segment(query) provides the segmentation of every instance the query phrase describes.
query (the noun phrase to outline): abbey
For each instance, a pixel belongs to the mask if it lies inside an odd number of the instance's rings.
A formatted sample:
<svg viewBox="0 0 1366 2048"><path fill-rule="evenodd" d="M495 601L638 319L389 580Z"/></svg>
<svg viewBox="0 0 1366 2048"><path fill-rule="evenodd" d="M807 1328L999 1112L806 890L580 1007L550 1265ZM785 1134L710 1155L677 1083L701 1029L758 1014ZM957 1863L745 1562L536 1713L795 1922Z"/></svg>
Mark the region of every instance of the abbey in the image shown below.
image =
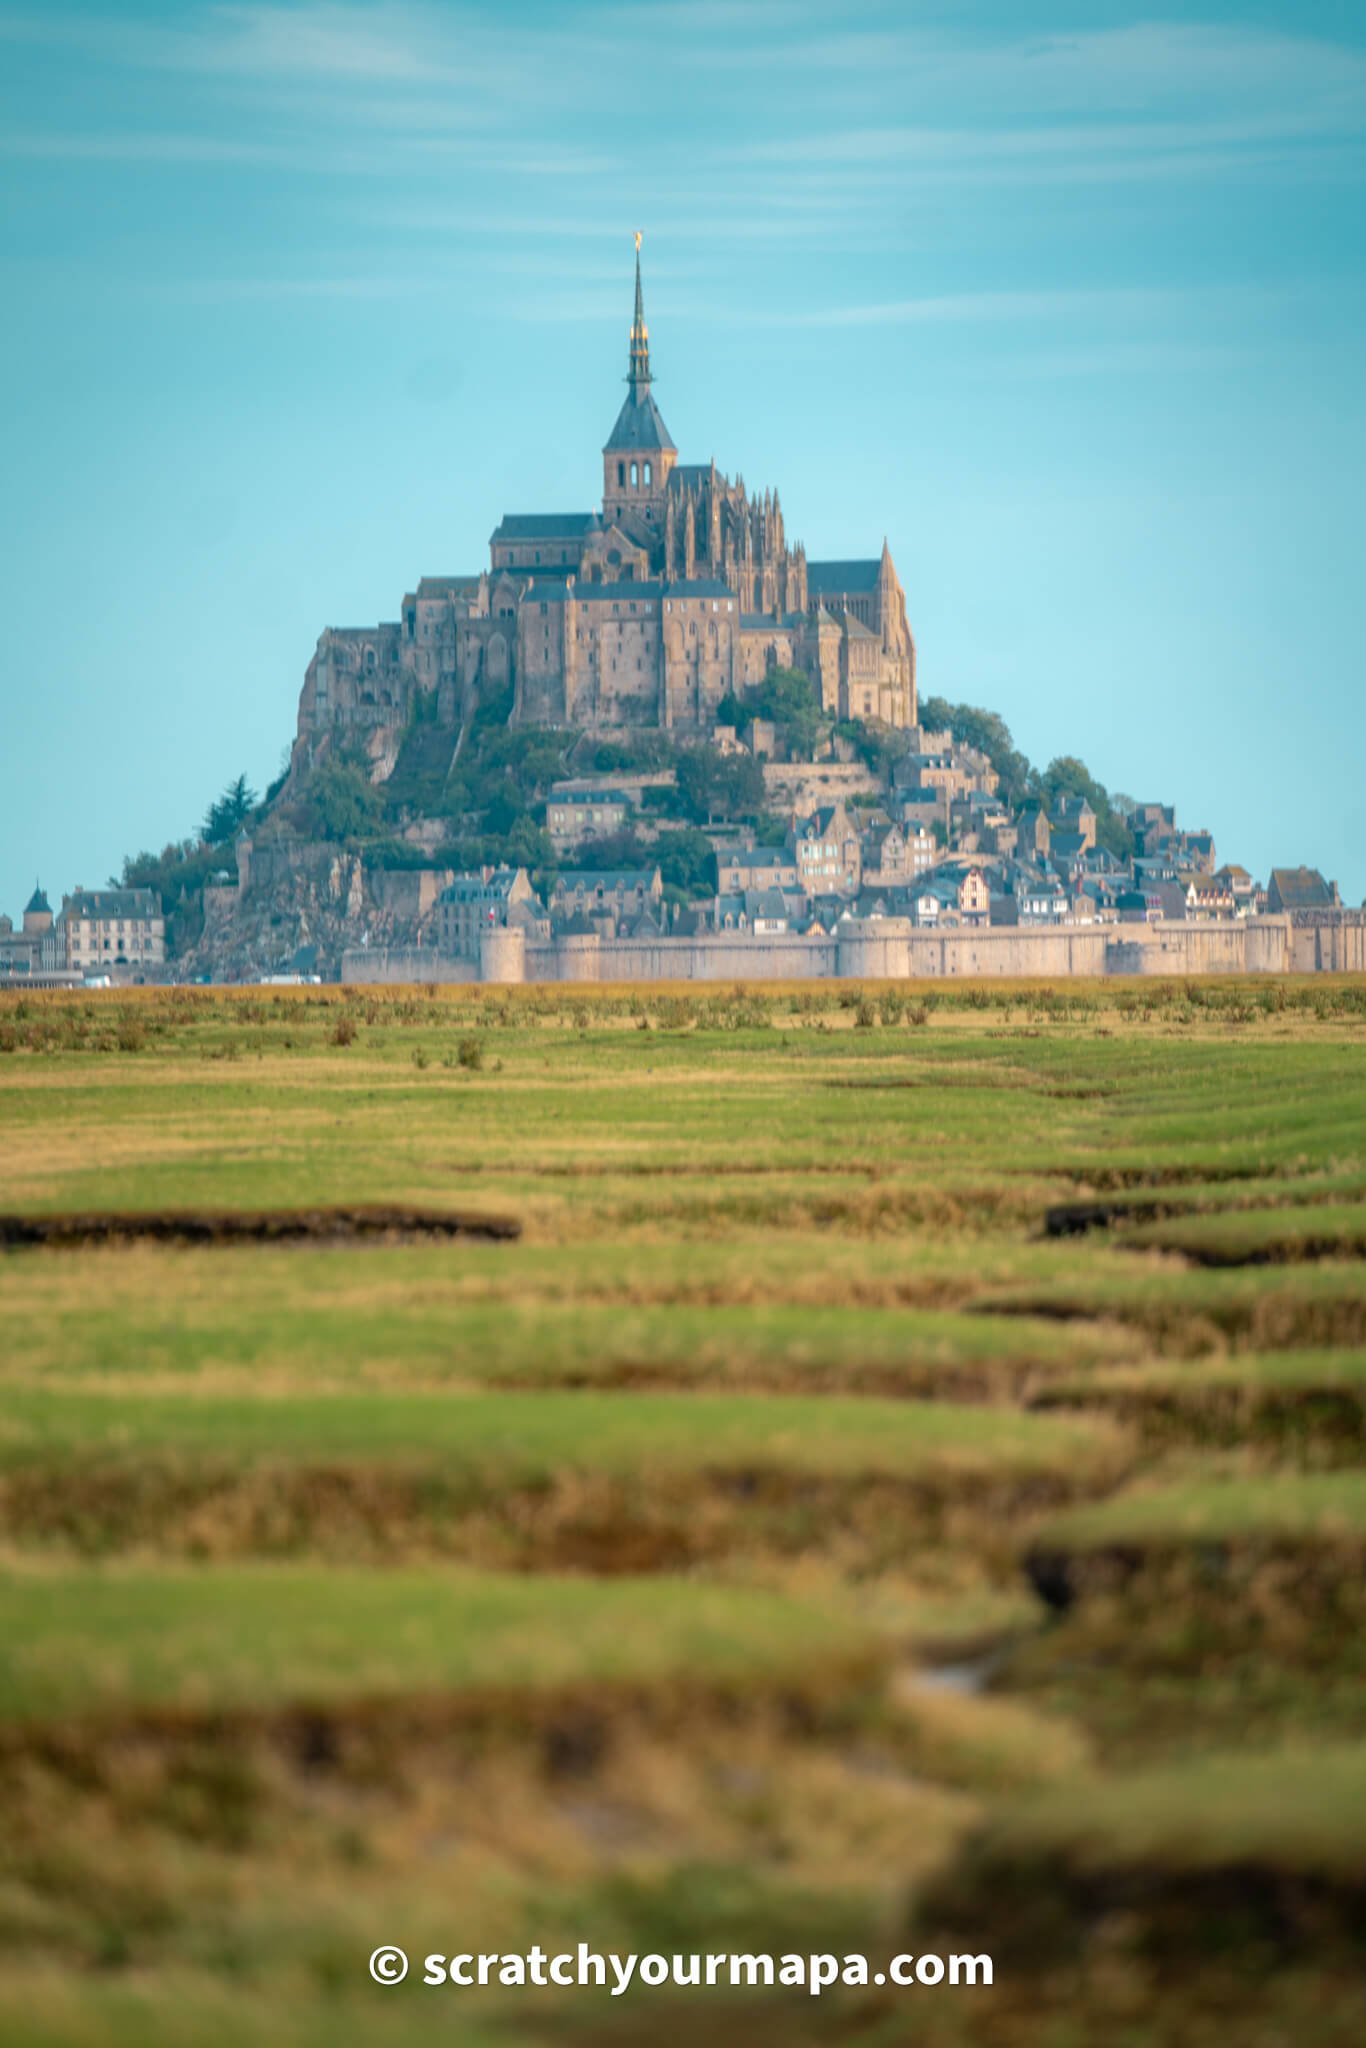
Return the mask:
<svg viewBox="0 0 1366 2048"><path fill-rule="evenodd" d="M421 692L434 699L438 720L455 728L510 689L513 722L597 730L655 727L703 737L715 728L719 704L778 665L802 669L817 684L824 709L839 717L912 727L917 721L915 650L902 589L885 541L879 558L815 562L788 539L777 491L750 498L741 477L731 481L714 464L682 464L653 395L637 236L634 316L630 331L627 395L603 450L601 508L592 512L506 514L490 537L490 566L477 574L424 577L403 601L401 621L366 629L325 629L307 672L299 710L299 738L406 724Z"/></svg>

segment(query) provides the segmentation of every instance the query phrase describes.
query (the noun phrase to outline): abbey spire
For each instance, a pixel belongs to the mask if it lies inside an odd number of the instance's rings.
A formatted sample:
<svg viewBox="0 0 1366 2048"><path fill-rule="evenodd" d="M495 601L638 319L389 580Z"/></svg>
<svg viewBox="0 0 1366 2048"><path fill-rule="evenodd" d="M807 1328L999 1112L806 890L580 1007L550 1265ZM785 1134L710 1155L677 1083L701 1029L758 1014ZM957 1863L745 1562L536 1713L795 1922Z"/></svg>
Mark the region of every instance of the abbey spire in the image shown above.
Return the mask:
<svg viewBox="0 0 1366 2048"><path fill-rule="evenodd" d="M644 316L640 253L642 235L637 231L635 237L635 293L634 316L630 334L628 378L633 402L639 404L652 382L649 363L648 330Z"/></svg>
<svg viewBox="0 0 1366 2048"><path fill-rule="evenodd" d="M678 454L652 395L648 335L644 314L640 254L641 235L635 235L635 297L628 356L628 393L604 450L603 516L608 523L620 524L624 532L637 539L663 530L663 509L668 476Z"/></svg>

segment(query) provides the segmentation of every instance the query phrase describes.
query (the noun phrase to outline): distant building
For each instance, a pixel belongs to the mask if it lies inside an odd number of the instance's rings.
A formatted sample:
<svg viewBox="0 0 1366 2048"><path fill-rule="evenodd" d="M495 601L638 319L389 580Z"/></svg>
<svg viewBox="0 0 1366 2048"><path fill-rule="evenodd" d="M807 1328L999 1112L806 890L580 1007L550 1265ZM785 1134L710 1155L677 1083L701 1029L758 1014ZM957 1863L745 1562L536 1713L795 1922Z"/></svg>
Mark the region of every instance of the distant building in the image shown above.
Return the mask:
<svg viewBox="0 0 1366 2048"><path fill-rule="evenodd" d="M808 896L855 895L860 885L862 864L859 835L843 802L817 809L811 816L795 821L787 842L795 857L798 887Z"/></svg>
<svg viewBox="0 0 1366 2048"><path fill-rule="evenodd" d="M0 976L33 975L62 969L66 965L63 936L56 928L48 900L40 886L36 886L22 914L21 927L17 932L9 916L0 916Z"/></svg>
<svg viewBox="0 0 1366 2048"><path fill-rule="evenodd" d="M1337 884L1327 882L1318 870L1302 866L1297 868L1274 868L1271 872L1267 893L1267 908L1274 914L1286 912L1340 907L1341 899Z"/></svg>
<svg viewBox="0 0 1366 2048"><path fill-rule="evenodd" d="M89 890L79 888L65 897L57 919L65 965L88 974L102 973L114 967L144 968L161 965L165 959L165 927L159 896L148 888Z"/></svg>
<svg viewBox="0 0 1366 2048"><path fill-rule="evenodd" d="M796 856L790 847L756 847L717 849L718 893L731 893L772 888L796 890L799 880Z"/></svg>
<svg viewBox="0 0 1366 2048"><path fill-rule="evenodd" d="M524 868L501 867L456 876L437 899L435 915L440 950L455 956L478 959L480 931L499 928L521 928L530 936L549 936L549 920Z"/></svg>
<svg viewBox="0 0 1366 2048"><path fill-rule="evenodd" d="M1077 834L1083 849L1089 849L1096 844L1097 819L1095 811L1085 796L1061 796L1055 804L1052 821L1056 838L1066 834Z"/></svg>
<svg viewBox="0 0 1366 2048"><path fill-rule="evenodd" d="M957 894L958 909L964 924L984 926L990 923L990 892L988 883L981 869L974 866L962 877Z"/></svg>
<svg viewBox="0 0 1366 2048"><path fill-rule="evenodd" d="M682 463L655 400L638 252L626 395L601 454L601 503L589 511L508 513L490 535L489 567L471 574L424 577L403 599L397 621L365 628L327 627L318 642L300 698L298 739L306 758L321 735L367 728L403 728L424 701L452 734L482 707L494 705L514 723L608 731L640 726L710 736L723 703L779 666L801 668L834 716L908 728L916 719L915 649L902 588L885 539L879 554L813 563L788 535L778 492L754 493L709 462Z"/></svg>
<svg viewBox="0 0 1366 2048"><path fill-rule="evenodd" d="M553 920L588 919L596 929L598 920L609 920L613 930L631 927L643 913L655 914L663 896L662 876L657 866L651 869L566 871L557 878L551 897L550 909Z"/></svg>
<svg viewBox="0 0 1366 2048"><path fill-rule="evenodd" d="M618 791L591 784L585 787L552 791L547 803L547 831L556 852L568 851L589 840L607 838L624 830L631 816L631 807Z"/></svg>

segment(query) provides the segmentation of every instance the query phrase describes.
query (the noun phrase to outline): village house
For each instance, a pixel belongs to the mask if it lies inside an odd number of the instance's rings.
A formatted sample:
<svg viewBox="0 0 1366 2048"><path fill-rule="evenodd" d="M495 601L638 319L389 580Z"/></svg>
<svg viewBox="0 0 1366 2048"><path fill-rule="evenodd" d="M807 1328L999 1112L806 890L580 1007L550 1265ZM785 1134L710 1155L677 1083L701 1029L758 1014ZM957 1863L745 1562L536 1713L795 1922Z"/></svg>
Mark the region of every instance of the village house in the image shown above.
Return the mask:
<svg viewBox="0 0 1366 2048"><path fill-rule="evenodd" d="M963 924L985 926L990 923L990 892L988 883L981 868L973 866L964 874L958 888L957 901L958 908Z"/></svg>
<svg viewBox="0 0 1366 2048"><path fill-rule="evenodd" d="M1224 863L1213 878L1226 889L1232 897L1236 916L1244 916L1256 914L1258 886L1247 869L1236 863Z"/></svg>
<svg viewBox="0 0 1366 2048"><path fill-rule="evenodd" d="M1185 892L1186 914L1191 917L1206 918L1231 917L1235 914L1235 900L1231 886L1217 877L1187 872L1177 876L1178 882Z"/></svg>
<svg viewBox="0 0 1366 2048"><path fill-rule="evenodd" d="M646 869L565 871L556 879L550 905L552 920L586 919L597 928L602 920L609 923L612 931L629 930L645 915L658 924L664 888L659 867Z"/></svg>
<svg viewBox="0 0 1366 2048"><path fill-rule="evenodd" d="M819 809L810 816L793 822L787 843L795 858L798 887L809 896L833 894L854 895L859 888L862 864L858 833L842 801Z"/></svg>
<svg viewBox="0 0 1366 2048"><path fill-rule="evenodd" d="M546 830L557 853L569 851L587 841L609 837L626 829L632 814L630 806L621 792L596 784L552 791L547 801Z"/></svg>
<svg viewBox="0 0 1366 2048"><path fill-rule="evenodd" d="M478 959L480 932L486 929L521 928L530 936L549 936L549 926L543 904L534 890L526 869L504 867L457 875L437 899L435 917L439 949L457 957Z"/></svg>
<svg viewBox="0 0 1366 2048"><path fill-rule="evenodd" d="M733 893L772 888L796 890L799 881L797 859L791 847L754 846L747 848L735 847L717 848L718 893Z"/></svg>
<svg viewBox="0 0 1366 2048"><path fill-rule="evenodd" d="M1095 846L1097 823L1095 810L1084 796L1065 795L1058 798L1054 806L1052 820L1055 836L1062 834L1077 834L1084 849Z"/></svg>
<svg viewBox="0 0 1366 2048"><path fill-rule="evenodd" d="M67 966L63 932L56 925L47 896L40 886L36 886L22 914L21 928L17 933L9 916L0 916L0 975L51 973Z"/></svg>
<svg viewBox="0 0 1366 2048"><path fill-rule="evenodd" d="M146 888L90 890L79 887L64 899L57 919L64 965L88 973L102 973L114 967L144 968L161 965L165 959L165 929L160 900L154 891Z"/></svg>
<svg viewBox="0 0 1366 2048"><path fill-rule="evenodd" d="M1267 908L1274 914L1286 912L1340 907L1341 897L1337 882L1327 882L1318 870L1301 866L1297 868L1275 868L1271 871L1267 893Z"/></svg>
<svg viewBox="0 0 1366 2048"><path fill-rule="evenodd" d="M935 863L939 849L933 834L922 827L908 828L895 822L866 833L861 844L863 879L865 886L888 889L909 883Z"/></svg>

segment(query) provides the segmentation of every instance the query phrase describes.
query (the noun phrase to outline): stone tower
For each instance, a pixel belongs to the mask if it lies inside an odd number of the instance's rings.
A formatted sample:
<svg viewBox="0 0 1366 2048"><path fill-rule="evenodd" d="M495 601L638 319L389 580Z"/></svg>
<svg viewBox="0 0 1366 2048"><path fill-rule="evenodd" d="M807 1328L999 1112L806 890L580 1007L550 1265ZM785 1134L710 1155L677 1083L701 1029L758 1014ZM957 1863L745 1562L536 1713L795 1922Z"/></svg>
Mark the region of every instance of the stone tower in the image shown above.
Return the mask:
<svg viewBox="0 0 1366 2048"><path fill-rule="evenodd" d="M604 465L603 518L606 523L619 525L628 535L652 548L664 536L666 484L678 454L652 395L647 326L644 319L640 259L640 233L636 233L635 304L629 344L628 393L603 453Z"/></svg>
<svg viewBox="0 0 1366 2048"><path fill-rule="evenodd" d="M54 922L49 902L41 886L35 883L35 889L23 912L22 929L26 935L41 936L51 932Z"/></svg>

